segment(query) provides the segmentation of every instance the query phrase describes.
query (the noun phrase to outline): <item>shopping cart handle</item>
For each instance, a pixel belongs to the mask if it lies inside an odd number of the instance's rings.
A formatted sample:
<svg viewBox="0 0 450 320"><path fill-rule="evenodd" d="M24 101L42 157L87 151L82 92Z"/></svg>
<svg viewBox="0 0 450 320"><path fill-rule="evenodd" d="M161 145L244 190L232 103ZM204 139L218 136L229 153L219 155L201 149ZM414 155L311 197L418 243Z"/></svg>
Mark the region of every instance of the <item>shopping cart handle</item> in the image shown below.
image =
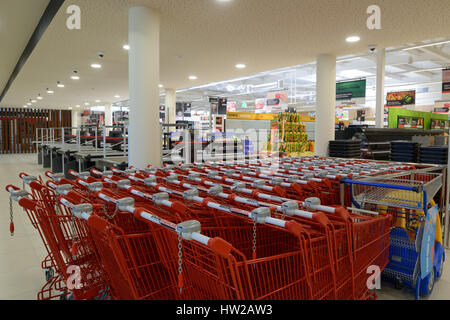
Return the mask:
<svg viewBox="0 0 450 320"><path fill-rule="evenodd" d="M372 182L359 181L348 179L344 179L342 183L359 185L370 186L376 187L393 189L400 190L412 191L417 192L417 193L422 191L422 187L420 186L415 186L413 187L396 185L380 183Z"/></svg>
<svg viewBox="0 0 450 320"><path fill-rule="evenodd" d="M79 173L72 169L71 168L68 172L68 174L75 178L78 178L79 177Z"/></svg>
<svg viewBox="0 0 450 320"><path fill-rule="evenodd" d="M90 170L90 173L95 176L101 177L102 176L102 172L101 172L98 170L94 168Z"/></svg>
<svg viewBox="0 0 450 320"><path fill-rule="evenodd" d="M229 256L233 248L233 247L230 243L226 241L221 238L215 237L217 238L212 238L208 240L208 245L211 249L212 250L220 256L226 259L230 257Z"/></svg>
<svg viewBox="0 0 450 320"><path fill-rule="evenodd" d="M55 174L51 171L47 171L45 172L45 176L46 176L51 179L53 178L53 174Z"/></svg>
<svg viewBox="0 0 450 320"><path fill-rule="evenodd" d="M27 174L22 172L22 173L19 174L19 177L22 179L30 175Z"/></svg>
<svg viewBox="0 0 450 320"><path fill-rule="evenodd" d="M7 185L6 187L6 191L10 193L10 192L15 191L17 191L21 189L13 185Z"/></svg>

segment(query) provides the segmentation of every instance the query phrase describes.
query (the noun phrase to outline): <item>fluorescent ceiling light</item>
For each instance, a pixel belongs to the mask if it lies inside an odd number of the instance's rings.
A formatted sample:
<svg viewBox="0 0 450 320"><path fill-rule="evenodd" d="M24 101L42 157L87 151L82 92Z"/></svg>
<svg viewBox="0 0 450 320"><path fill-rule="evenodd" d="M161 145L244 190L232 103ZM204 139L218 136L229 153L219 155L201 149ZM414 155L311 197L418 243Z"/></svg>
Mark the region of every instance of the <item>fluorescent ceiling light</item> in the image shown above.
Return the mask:
<svg viewBox="0 0 450 320"><path fill-rule="evenodd" d="M295 69L288 69L290 70L285 70L268 73L271 75L276 75L286 73L295 71Z"/></svg>
<svg viewBox="0 0 450 320"><path fill-rule="evenodd" d="M34 100L31 100L32 103L36 103L38 101Z"/></svg>
<svg viewBox="0 0 450 320"><path fill-rule="evenodd" d="M95 69L99 69L103 66L100 65L102 64L95 63L91 64L91 67Z"/></svg>
<svg viewBox="0 0 450 320"><path fill-rule="evenodd" d="M421 48L427 47L434 46L442 44L450 43L450 39L449 41L445 41L434 43L426 44L412 47L403 49L403 51L407 51Z"/></svg>
<svg viewBox="0 0 450 320"><path fill-rule="evenodd" d="M44 97L40 96L40 93L37 98L38 100L42 100L43 98Z"/></svg>
<svg viewBox="0 0 450 320"><path fill-rule="evenodd" d="M120 95L116 95L113 97L117 98L120 98Z"/></svg>
<svg viewBox="0 0 450 320"><path fill-rule="evenodd" d="M76 105L76 108L80 108L80 105Z"/></svg>
<svg viewBox="0 0 450 320"><path fill-rule="evenodd" d="M349 78L354 78L370 76L373 74L371 73L370 73L356 69L351 69L349 70L344 70L340 72L339 72L338 76L341 76Z"/></svg>
<svg viewBox="0 0 450 320"><path fill-rule="evenodd" d="M53 94L54 92L54 91L49 89L48 87L47 90L46 90L48 94Z"/></svg>
<svg viewBox="0 0 450 320"><path fill-rule="evenodd" d="M64 86L66 85L59 83L61 82L57 81L57 87L62 88L66 87Z"/></svg>
<svg viewBox="0 0 450 320"><path fill-rule="evenodd" d="M256 85L251 85L251 87L256 88L271 86L277 85L279 83L275 82L273 82L269 83Z"/></svg>
<svg viewBox="0 0 450 320"><path fill-rule="evenodd" d="M425 69L419 70L409 71L412 72L417 73L424 72L433 71L442 70L446 68L440 67L439 68L435 68Z"/></svg>
<svg viewBox="0 0 450 320"><path fill-rule="evenodd" d="M235 67L239 69L243 69L247 67L246 66L245 64L236 64Z"/></svg>
<svg viewBox="0 0 450 320"><path fill-rule="evenodd" d="M159 88L162 88L165 87L161 84L159 84Z"/></svg>
<svg viewBox="0 0 450 320"><path fill-rule="evenodd" d="M354 43L360 41L360 37L358 36L349 36L351 37L347 37L346 40L346 41L350 43Z"/></svg>
<svg viewBox="0 0 450 320"><path fill-rule="evenodd" d="M197 76L193 75L191 75L190 77L189 75L189 80L197 80L198 79Z"/></svg>
<svg viewBox="0 0 450 320"><path fill-rule="evenodd" d="M71 110L74 108L70 107L67 109Z"/></svg>
<svg viewBox="0 0 450 320"><path fill-rule="evenodd" d="M70 77L72 78L70 79L74 80L78 80L81 78L79 76L75 75Z"/></svg>
<svg viewBox="0 0 450 320"><path fill-rule="evenodd" d="M345 62L349 61L356 60L360 59L360 57L356 57L352 58L348 58L340 60L337 61L337 63Z"/></svg>
<svg viewBox="0 0 450 320"><path fill-rule="evenodd" d="M123 45L123 49L128 50L130 50L130 46L128 44L124 44L126 45Z"/></svg>
<svg viewBox="0 0 450 320"><path fill-rule="evenodd" d="M102 101L98 100L95 100L96 103L100 103Z"/></svg>
<svg viewBox="0 0 450 320"><path fill-rule="evenodd" d="M28 108L28 106L26 105L24 105L23 108Z"/></svg>
<svg viewBox="0 0 450 320"><path fill-rule="evenodd" d="M28 106L31 106L33 104L31 103L27 103Z"/></svg>
<svg viewBox="0 0 450 320"><path fill-rule="evenodd" d="M85 106L89 106L91 104L87 102L86 101Z"/></svg>

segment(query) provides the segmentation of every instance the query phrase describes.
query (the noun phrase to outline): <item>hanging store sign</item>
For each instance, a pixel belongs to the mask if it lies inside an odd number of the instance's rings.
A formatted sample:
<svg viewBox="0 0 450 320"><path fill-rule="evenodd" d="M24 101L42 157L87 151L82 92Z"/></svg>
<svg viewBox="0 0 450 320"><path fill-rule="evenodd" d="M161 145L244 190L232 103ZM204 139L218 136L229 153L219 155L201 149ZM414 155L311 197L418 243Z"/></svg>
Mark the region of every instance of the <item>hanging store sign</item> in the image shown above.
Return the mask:
<svg viewBox="0 0 450 320"><path fill-rule="evenodd" d="M228 102L227 105L227 112L236 112L237 106L236 102Z"/></svg>
<svg viewBox="0 0 450 320"><path fill-rule="evenodd" d="M449 108L447 107L443 107L441 108L434 108L434 113L447 113L449 112Z"/></svg>
<svg viewBox="0 0 450 320"><path fill-rule="evenodd" d="M164 122L165 118L165 106L160 106L160 120L163 120Z"/></svg>
<svg viewBox="0 0 450 320"><path fill-rule="evenodd" d="M415 103L416 97L416 93L415 89L410 91L394 92L389 92L387 95L387 106L390 107L395 106L414 105Z"/></svg>
<svg viewBox="0 0 450 320"><path fill-rule="evenodd" d="M336 100L349 100L357 98L365 98L366 96L366 79L362 79L364 80L351 81L347 82L341 82L337 83L336 88Z"/></svg>
<svg viewBox="0 0 450 320"><path fill-rule="evenodd" d="M184 111L184 117L189 118L191 117L191 103L184 103L183 110L184 108L183 113Z"/></svg>
<svg viewBox="0 0 450 320"><path fill-rule="evenodd" d="M284 90L282 91L274 91L268 93L266 98L256 99L255 102L255 113L267 113L282 112L286 111L289 105L288 90Z"/></svg>
<svg viewBox="0 0 450 320"><path fill-rule="evenodd" d="M176 105L176 115L178 118L182 118L184 114L183 103L179 102L177 102Z"/></svg>
<svg viewBox="0 0 450 320"><path fill-rule="evenodd" d="M222 98L220 99L219 99L217 107L217 114L220 115L226 115L227 113L227 99L223 98Z"/></svg>
<svg viewBox="0 0 450 320"><path fill-rule="evenodd" d="M209 103L212 104L216 104L216 106L219 102L219 98L217 97L210 97L209 99Z"/></svg>
<svg viewBox="0 0 450 320"><path fill-rule="evenodd" d="M450 69L447 69L443 70L443 75L442 88L442 92L445 93L450 93Z"/></svg>

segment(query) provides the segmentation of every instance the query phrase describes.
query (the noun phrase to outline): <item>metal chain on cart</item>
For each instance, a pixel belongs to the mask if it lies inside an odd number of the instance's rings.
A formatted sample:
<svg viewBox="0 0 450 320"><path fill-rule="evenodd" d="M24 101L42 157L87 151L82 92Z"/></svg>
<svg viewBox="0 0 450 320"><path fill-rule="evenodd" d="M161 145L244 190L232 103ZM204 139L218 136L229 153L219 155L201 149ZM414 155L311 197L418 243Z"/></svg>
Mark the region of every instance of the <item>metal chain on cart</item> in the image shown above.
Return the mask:
<svg viewBox="0 0 450 320"><path fill-rule="evenodd" d="M75 217L76 216L72 215L70 223L71 230L72 236L72 256L73 260L76 260L77 256L77 249L75 240L75 225L74 220L75 222Z"/></svg>
<svg viewBox="0 0 450 320"><path fill-rule="evenodd" d="M256 258L256 245L257 229L257 225L256 220L254 220L253 231L253 257Z"/></svg>
<svg viewBox="0 0 450 320"><path fill-rule="evenodd" d="M115 218L119 210L117 206L116 207L114 213L111 215L110 216L107 212L106 206L104 203L102 207L104 213L107 218L111 220Z"/></svg>
<svg viewBox="0 0 450 320"><path fill-rule="evenodd" d="M13 219L13 205L11 197L9 199L10 218L10 228L11 236L14 236L14 232L13 228L14 224Z"/></svg>
<svg viewBox="0 0 450 320"><path fill-rule="evenodd" d="M179 284L180 294L182 294L182 255L182 236L181 232L179 233L178 234L178 264L179 280Z"/></svg>

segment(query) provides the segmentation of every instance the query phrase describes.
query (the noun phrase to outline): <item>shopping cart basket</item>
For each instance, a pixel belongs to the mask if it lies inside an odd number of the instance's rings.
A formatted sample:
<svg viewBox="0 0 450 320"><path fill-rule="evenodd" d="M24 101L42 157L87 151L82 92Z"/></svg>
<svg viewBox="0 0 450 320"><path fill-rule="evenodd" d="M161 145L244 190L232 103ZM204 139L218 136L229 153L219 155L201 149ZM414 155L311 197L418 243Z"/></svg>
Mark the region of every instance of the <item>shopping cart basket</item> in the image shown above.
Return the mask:
<svg viewBox="0 0 450 320"><path fill-rule="evenodd" d="M432 199L442 186L442 175L422 172L418 171L405 172L382 176L371 177L358 181L348 179L344 182L350 186L352 202L356 207L393 215L393 223L390 241L389 262L383 274L387 278L406 284L416 291L416 299L421 295L430 295L434 287L435 280L441 276L445 253L442 247L441 235L436 232L440 227L439 209Z"/></svg>

